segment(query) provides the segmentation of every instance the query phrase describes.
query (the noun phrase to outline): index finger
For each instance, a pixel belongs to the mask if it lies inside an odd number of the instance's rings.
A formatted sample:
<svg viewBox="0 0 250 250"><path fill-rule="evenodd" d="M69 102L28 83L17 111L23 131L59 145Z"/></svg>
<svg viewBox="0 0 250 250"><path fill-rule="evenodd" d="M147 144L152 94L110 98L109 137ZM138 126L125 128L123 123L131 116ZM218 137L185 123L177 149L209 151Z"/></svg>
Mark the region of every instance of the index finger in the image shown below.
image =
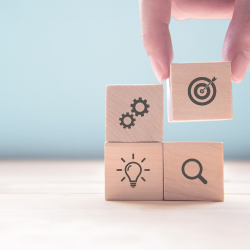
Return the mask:
<svg viewBox="0 0 250 250"><path fill-rule="evenodd" d="M143 43L146 51L150 59L153 70L157 78L160 82L169 78L170 69L170 65L173 59L173 52L171 38L169 30L169 26L171 15L171 0L139 0L139 5L141 22Z"/></svg>

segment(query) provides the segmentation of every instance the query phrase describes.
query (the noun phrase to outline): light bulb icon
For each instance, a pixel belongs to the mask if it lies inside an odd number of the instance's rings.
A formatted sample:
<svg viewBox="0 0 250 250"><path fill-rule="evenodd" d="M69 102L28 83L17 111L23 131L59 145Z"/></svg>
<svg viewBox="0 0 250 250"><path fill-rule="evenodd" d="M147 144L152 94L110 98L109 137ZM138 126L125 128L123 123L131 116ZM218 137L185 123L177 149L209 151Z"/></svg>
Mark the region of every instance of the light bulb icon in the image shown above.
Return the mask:
<svg viewBox="0 0 250 250"><path fill-rule="evenodd" d="M136 185L138 179L141 174L142 170L141 165L136 162L130 162L126 165L125 169L125 173L127 176L129 180L130 184L130 185L133 189Z"/></svg>
<svg viewBox="0 0 250 250"><path fill-rule="evenodd" d="M127 176L130 183L130 186L133 188L135 188L137 184L139 178L141 174L143 169L142 170L141 164L135 161L129 161L131 162L127 163L124 169L124 171L126 175ZM143 158L141 161L142 164L146 159L147 158ZM126 177L123 177L121 180L122 183L124 181ZM141 175L141 179L145 182L146 181ZM125 164L126 162L122 157L121 159ZM123 171L123 169L115 169L118 171ZM132 160L134 160L134 154L132 154ZM150 169L144 169L144 171L150 171Z"/></svg>

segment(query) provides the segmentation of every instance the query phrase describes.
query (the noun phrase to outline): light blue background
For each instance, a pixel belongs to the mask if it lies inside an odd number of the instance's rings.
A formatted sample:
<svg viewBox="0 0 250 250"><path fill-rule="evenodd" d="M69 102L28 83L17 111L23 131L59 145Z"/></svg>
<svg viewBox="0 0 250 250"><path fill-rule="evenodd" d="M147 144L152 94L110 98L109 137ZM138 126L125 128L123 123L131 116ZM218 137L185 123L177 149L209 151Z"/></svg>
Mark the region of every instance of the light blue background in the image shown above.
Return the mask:
<svg viewBox="0 0 250 250"><path fill-rule="evenodd" d="M108 84L152 84L157 83L141 40L141 31L138 7L137 1L111 0L66 1L42 0L19 1L1 0L0 5L0 158L86 158L103 157L105 134L105 89ZM238 85L233 82L233 97L234 119L230 121L187 123L168 123L166 109L166 94L164 108L164 141L213 141L224 142L225 158L250 158L250 135L249 131L250 117L249 105L250 87L250 75L249 70L243 82ZM174 62L198 62L221 61L221 51L225 34L229 24L229 20L217 20L209 21L189 20L181 23L172 18L170 26L175 57Z"/></svg>

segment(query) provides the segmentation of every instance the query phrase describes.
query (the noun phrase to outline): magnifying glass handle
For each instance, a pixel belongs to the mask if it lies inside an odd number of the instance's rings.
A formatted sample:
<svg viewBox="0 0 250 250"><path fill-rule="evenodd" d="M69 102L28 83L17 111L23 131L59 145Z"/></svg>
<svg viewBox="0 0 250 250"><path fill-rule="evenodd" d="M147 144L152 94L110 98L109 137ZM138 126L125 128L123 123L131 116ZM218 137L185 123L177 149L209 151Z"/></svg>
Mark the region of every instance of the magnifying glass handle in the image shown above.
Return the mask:
<svg viewBox="0 0 250 250"><path fill-rule="evenodd" d="M200 175L199 178L204 184L207 184L207 180Z"/></svg>

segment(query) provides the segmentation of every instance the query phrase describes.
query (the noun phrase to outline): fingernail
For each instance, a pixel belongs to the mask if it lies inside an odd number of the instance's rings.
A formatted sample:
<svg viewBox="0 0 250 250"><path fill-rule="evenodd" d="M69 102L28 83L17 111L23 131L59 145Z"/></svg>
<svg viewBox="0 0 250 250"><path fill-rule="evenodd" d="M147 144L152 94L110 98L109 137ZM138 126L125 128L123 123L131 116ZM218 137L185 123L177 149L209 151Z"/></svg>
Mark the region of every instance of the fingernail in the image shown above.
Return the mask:
<svg viewBox="0 0 250 250"><path fill-rule="evenodd" d="M162 82L163 72L163 71L160 65L153 57L149 57L150 59L151 65L153 69L155 75L159 82Z"/></svg>
<svg viewBox="0 0 250 250"><path fill-rule="evenodd" d="M232 61L231 66L232 75L231 77L233 82L239 83L243 80L246 73L249 65L250 63L250 53L246 51L242 51L238 52Z"/></svg>

